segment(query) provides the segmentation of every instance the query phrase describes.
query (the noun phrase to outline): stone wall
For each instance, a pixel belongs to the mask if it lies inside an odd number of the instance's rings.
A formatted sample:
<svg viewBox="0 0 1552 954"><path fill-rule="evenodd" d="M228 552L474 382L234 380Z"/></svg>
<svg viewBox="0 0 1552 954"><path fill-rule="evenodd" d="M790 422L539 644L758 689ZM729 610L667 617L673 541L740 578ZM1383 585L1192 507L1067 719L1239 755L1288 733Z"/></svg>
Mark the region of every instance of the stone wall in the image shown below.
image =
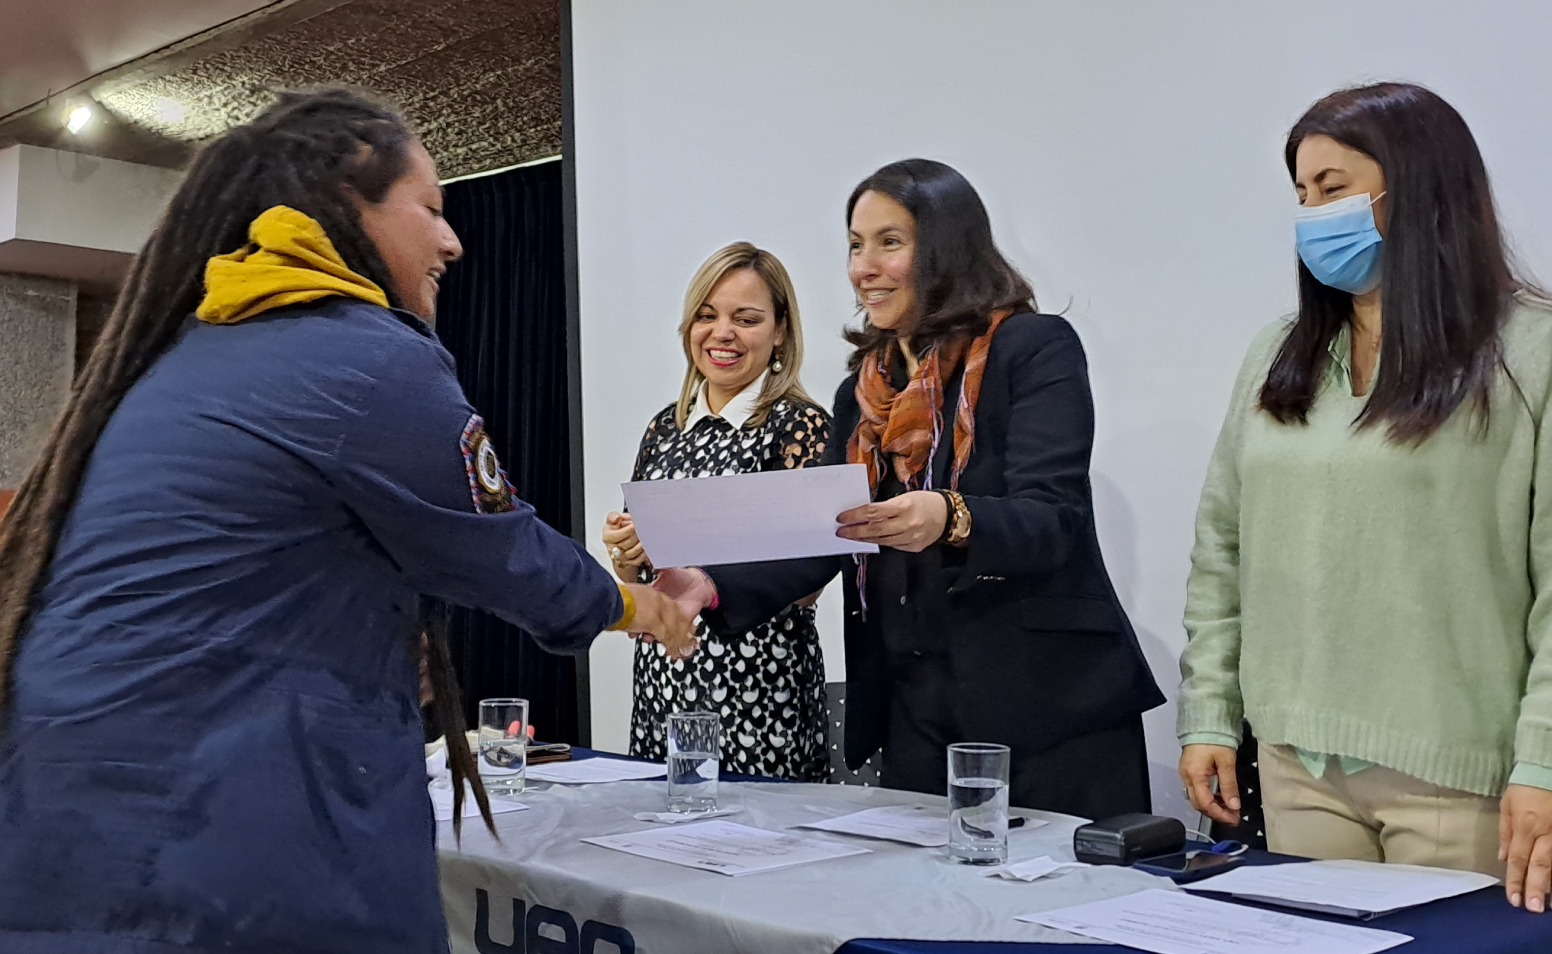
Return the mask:
<svg viewBox="0 0 1552 954"><path fill-rule="evenodd" d="M0 273L0 491L15 489L25 477L69 395L75 362L76 287L71 281Z"/></svg>

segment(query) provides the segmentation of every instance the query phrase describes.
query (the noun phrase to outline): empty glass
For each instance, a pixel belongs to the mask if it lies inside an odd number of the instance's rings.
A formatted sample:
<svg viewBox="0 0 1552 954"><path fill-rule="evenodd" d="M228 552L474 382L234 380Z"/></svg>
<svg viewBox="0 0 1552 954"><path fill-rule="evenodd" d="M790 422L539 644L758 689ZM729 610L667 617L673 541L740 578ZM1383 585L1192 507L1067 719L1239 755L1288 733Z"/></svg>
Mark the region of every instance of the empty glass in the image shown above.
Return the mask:
<svg viewBox="0 0 1552 954"><path fill-rule="evenodd" d="M528 734L528 700L516 698L482 699L479 704L478 751L476 755L481 781L488 792L500 794L521 793L525 784Z"/></svg>
<svg viewBox="0 0 1552 954"><path fill-rule="evenodd" d="M721 744L721 727L719 714L712 712L685 712L670 714L667 719L667 760L668 810L672 812L691 812L716 810Z"/></svg>
<svg viewBox="0 0 1552 954"><path fill-rule="evenodd" d="M950 822L949 858L956 862L975 865L998 865L1006 863L1009 802L1010 749L1004 745L981 743L959 743L948 746L948 783Z"/></svg>

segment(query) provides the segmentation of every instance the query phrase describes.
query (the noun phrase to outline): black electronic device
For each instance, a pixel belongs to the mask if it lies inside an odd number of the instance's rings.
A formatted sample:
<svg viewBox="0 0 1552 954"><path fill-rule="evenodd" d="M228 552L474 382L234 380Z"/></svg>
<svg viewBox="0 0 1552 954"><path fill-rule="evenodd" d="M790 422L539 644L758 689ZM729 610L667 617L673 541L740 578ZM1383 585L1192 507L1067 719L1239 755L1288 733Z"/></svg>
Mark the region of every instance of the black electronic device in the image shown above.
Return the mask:
<svg viewBox="0 0 1552 954"><path fill-rule="evenodd" d="M1143 857L1131 865L1135 870L1170 878L1177 883L1191 883L1230 870L1243 862L1244 854L1215 853L1209 850L1200 849L1156 857Z"/></svg>
<svg viewBox="0 0 1552 954"><path fill-rule="evenodd" d="M1073 846L1076 860L1091 864L1130 865L1142 858L1166 855L1181 851L1185 846L1186 832L1184 824L1176 818L1139 813L1130 813L1100 820L1080 827L1074 832Z"/></svg>

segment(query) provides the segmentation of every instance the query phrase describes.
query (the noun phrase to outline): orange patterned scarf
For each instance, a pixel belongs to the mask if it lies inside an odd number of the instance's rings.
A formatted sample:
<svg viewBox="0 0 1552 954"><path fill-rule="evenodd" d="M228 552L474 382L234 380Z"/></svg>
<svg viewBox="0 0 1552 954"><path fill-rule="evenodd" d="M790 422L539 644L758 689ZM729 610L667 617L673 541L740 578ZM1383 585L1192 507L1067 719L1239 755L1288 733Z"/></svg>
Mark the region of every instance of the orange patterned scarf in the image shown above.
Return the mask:
<svg viewBox="0 0 1552 954"><path fill-rule="evenodd" d="M992 314L987 331L972 340L959 339L936 346L920 359L918 369L902 392L894 390L886 368L894 349L866 356L859 370L855 394L862 415L848 445L848 462L867 464L870 486L874 493L883 474L883 454L891 457L895 474L908 490L931 485L931 460L943 430L942 408L944 385L964 363L964 372L960 396L954 416L954 460L949 489L956 489L974 445L974 415L992 336L1011 311L1002 309Z"/></svg>

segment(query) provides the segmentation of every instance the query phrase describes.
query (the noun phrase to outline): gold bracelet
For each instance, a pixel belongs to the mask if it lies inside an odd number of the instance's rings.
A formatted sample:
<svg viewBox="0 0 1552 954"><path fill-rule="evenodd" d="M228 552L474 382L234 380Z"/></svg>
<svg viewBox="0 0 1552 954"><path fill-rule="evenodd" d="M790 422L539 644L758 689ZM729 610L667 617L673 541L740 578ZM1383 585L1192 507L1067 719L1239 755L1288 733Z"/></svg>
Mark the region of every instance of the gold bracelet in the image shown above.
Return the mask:
<svg viewBox="0 0 1552 954"><path fill-rule="evenodd" d="M967 545L971 529L972 516L961 494L954 490L950 490L945 492L952 506L952 515L950 523L950 529L945 540L948 546L963 547Z"/></svg>

